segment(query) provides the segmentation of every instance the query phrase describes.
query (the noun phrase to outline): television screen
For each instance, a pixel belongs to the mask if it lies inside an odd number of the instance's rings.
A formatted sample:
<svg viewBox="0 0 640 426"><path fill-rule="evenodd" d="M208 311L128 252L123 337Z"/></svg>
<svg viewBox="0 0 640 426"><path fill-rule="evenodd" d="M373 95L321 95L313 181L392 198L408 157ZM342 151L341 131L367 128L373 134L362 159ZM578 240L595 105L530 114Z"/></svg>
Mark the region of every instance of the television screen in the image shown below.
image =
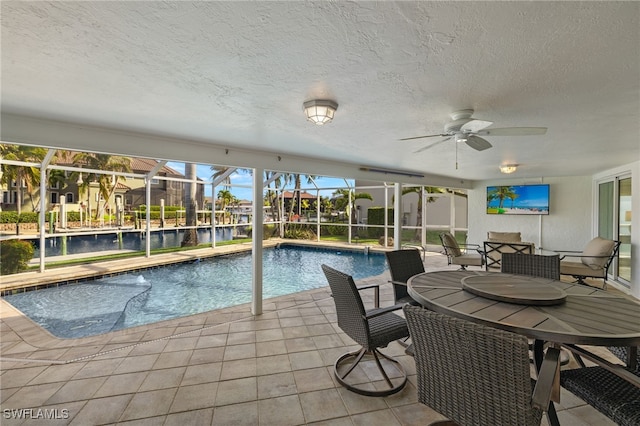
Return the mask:
<svg viewBox="0 0 640 426"><path fill-rule="evenodd" d="M487 214L520 214L549 215L549 184L534 184L532 185L496 186L487 186Z"/></svg>

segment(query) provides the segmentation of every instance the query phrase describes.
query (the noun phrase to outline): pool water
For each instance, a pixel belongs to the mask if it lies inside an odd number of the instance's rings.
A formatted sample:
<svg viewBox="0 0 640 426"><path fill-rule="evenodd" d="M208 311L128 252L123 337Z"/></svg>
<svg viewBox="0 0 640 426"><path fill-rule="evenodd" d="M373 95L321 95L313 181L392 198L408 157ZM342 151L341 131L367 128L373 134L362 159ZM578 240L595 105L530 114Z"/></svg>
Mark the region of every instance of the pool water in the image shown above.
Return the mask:
<svg viewBox="0 0 640 426"><path fill-rule="evenodd" d="M57 337L68 338L83 337L232 306L250 302L252 293L252 267L251 254L247 253L200 260L187 264L174 265L74 284L5 296L7 301ZM353 276L355 280L382 274L386 268L385 257L381 254L283 246L264 250L263 261L263 298L270 298L326 286L327 282L320 267L323 263Z"/></svg>

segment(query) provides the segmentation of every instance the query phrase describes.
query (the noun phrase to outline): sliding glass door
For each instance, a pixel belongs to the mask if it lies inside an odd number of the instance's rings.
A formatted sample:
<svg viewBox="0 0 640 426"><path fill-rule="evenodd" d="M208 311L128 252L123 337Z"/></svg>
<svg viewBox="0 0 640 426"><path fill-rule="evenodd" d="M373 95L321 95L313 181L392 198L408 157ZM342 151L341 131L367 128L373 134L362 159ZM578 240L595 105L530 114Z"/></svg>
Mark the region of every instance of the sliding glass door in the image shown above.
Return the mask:
<svg viewBox="0 0 640 426"><path fill-rule="evenodd" d="M598 236L609 239L617 240L621 242L620 248L617 257L609 269L609 273L613 279L626 287L630 287L631 275L631 218L632 214L631 205L631 177L627 175L622 175L598 182L598 211L597 222Z"/></svg>

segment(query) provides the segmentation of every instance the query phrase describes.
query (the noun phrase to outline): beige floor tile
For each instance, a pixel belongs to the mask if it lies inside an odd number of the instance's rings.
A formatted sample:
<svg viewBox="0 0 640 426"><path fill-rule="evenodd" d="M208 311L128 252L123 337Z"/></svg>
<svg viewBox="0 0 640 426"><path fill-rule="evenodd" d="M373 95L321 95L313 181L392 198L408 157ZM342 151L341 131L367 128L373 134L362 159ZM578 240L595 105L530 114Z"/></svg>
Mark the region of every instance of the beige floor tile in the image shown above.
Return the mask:
<svg viewBox="0 0 640 426"><path fill-rule="evenodd" d="M246 331L244 332L229 333L227 339L227 346L247 344L256 342L256 331Z"/></svg>
<svg viewBox="0 0 640 426"><path fill-rule="evenodd" d="M47 405L76 401L91 399L96 392L106 381L108 377L97 377L95 378L91 378L74 380L67 382L53 395L46 401Z"/></svg>
<svg viewBox="0 0 640 426"><path fill-rule="evenodd" d="M224 361L236 360L240 359L253 358L256 356L256 346L255 342L250 344L246 344L230 346L226 346L224 356Z"/></svg>
<svg viewBox="0 0 640 426"><path fill-rule="evenodd" d="M329 369L326 367L321 367L315 368L294 371L294 375L298 391L301 393L319 390L334 388L335 384L331 376L333 373L333 368Z"/></svg>
<svg viewBox="0 0 640 426"><path fill-rule="evenodd" d="M188 386L181 386L178 390L175 396L169 412L173 413L178 412L194 410L213 407L216 397L218 386L218 382L213 382L209 383L206 383Z"/></svg>
<svg viewBox="0 0 640 426"><path fill-rule="evenodd" d="M300 352L313 350L317 349L313 341L310 337L303 337L290 339L285 340L285 344L289 353L296 352Z"/></svg>
<svg viewBox="0 0 640 426"><path fill-rule="evenodd" d="M219 383L215 404L217 406L233 404L257 400L257 381L255 377L248 377L239 379L224 381Z"/></svg>
<svg viewBox="0 0 640 426"><path fill-rule="evenodd" d="M31 386L27 386L20 388L10 396L7 400L3 402L2 407L4 409L32 408L42 406L66 384L65 382L59 382L55 383L50 383ZM51 402L50 404L55 404L55 402Z"/></svg>
<svg viewBox="0 0 640 426"><path fill-rule="evenodd" d="M122 360L118 366L113 372L115 374L119 374L142 371L146 371L151 370L158 358L160 354L149 354L151 355L134 356L128 357Z"/></svg>
<svg viewBox="0 0 640 426"><path fill-rule="evenodd" d="M167 343L163 351L164 352L179 351L190 350L195 349L198 341L198 336L193 336L191 337L186 337L174 338L168 339Z"/></svg>
<svg viewBox="0 0 640 426"><path fill-rule="evenodd" d="M90 359L73 377L73 379L77 379L86 378L106 376L111 375L127 358L117 358L115 359Z"/></svg>
<svg viewBox="0 0 640 426"><path fill-rule="evenodd" d="M94 398L98 398L115 395L134 393L138 390L148 374L147 372L138 372L134 373L131 373L109 376L104 383L93 396Z"/></svg>
<svg viewBox="0 0 640 426"><path fill-rule="evenodd" d="M123 421L143 418L167 414L170 406L177 391L176 387L170 389L166 389L143 392L139 392L134 395L125 410L122 414L120 420Z"/></svg>
<svg viewBox="0 0 640 426"><path fill-rule="evenodd" d="M337 390L333 389L323 390L300 394L298 394L305 418L307 422L312 422L341 417L348 415L347 410Z"/></svg>
<svg viewBox="0 0 640 426"><path fill-rule="evenodd" d="M115 423L120 417L134 395L115 395L109 397L93 399L89 400L76 415L72 419L71 425L79 425L102 424Z"/></svg>
<svg viewBox="0 0 640 426"><path fill-rule="evenodd" d="M310 351L302 352L289 353L289 357L292 369L297 370L313 368L324 366L324 362L319 352L314 350Z"/></svg>
<svg viewBox="0 0 640 426"><path fill-rule="evenodd" d="M258 401L251 401L251 402L235 404L217 407L214 409L212 425L222 425L245 426L254 426L259 424L258 415Z"/></svg>
<svg viewBox="0 0 640 426"><path fill-rule="evenodd" d="M139 389L139 392L171 388L178 387L181 382L187 367L177 367L175 368L155 370L149 371Z"/></svg>
<svg viewBox="0 0 640 426"><path fill-rule="evenodd" d="M185 366L189 364L189 361L192 355L192 350L187 350L183 351L165 352L158 355L156 362L153 365L153 369L161 369Z"/></svg>
<svg viewBox="0 0 640 426"><path fill-rule="evenodd" d="M400 426L401 424L390 409L380 410L381 411L368 412L351 416L354 426Z"/></svg>
<svg viewBox="0 0 640 426"><path fill-rule="evenodd" d="M256 356L262 357L280 354L286 354L287 350L286 346L283 340L274 340L276 341L260 342L256 343Z"/></svg>
<svg viewBox="0 0 640 426"><path fill-rule="evenodd" d="M438 413L434 410L421 403L416 403L412 404L391 408L396 418L405 426L419 426L446 419L446 418Z"/></svg>
<svg viewBox="0 0 640 426"><path fill-rule="evenodd" d="M256 376L257 367L257 363L256 358L250 358L244 359L231 361L227 361L223 362L222 366L222 370L220 376L220 380L228 380L247 377Z"/></svg>
<svg viewBox="0 0 640 426"><path fill-rule="evenodd" d="M264 342L284 339L284 334L281 328L275 328L277 329L259 330L255 332L255 338L256 342Z"/></svg>
<svg viewBox="0 0 640 426"><path fill-rule="evenodd" d="M222 362L219 362L214 363L193 365L187 366L180 386L184 386L219 381L222 369Z"/></svg>
<svg viewBox="0 0 640 426"><path fill-rule="evenodd" d="M294 376L290 371L286 373L280 373L262 376L257 377L258 399L274 398L282 396L296 394L297 392L296 383Z"/></svg>
<svg viewBox="0 0 640 426"><path fill-rule="evenodd" d="M290 395L281 397L262 400L258 401L258 406L260 426L284 426L304 424L305 419L298 396L299 395Z"/></svg>
<svg viewBox="0 0 640 426"><path fill-rule="evenodd" d="M224 348L222 345L221 347L211 348L195 349L192 354L191 358L189 362L191 365L195 364L206 363L219 362L223 360L224 352Z"/></svg>
<svg viewBox="0 0 640 426"><path fill-rule="evenodd" d="M291 366L288 355L283 354L281 355L277 355L260 357L256 359L257 368L256 373L258 376L277 373L283 372L287 372L292 371Z"/></svg>
<svg viewBox="0 0 640 426"><path fill-rule="evenodd" d="M371 411L386 410L388 407L383 397L374 397L364 396L350 391L343 387L336 388L340 394L349 414L351 415L363 413Z"/></svg>
<svg viewBox="0 0 640 426"><path fill-rule="evenodd" d="M213 408L206 408L208 409L194 410L186 412L168 414L164 423L163 426L209 426L212 424L213 412Z"/></svg>
<svg viewBox="0 0 640 426"><path fill-rule="evenodd" d="M25 386L31 382L35 378L50 368L48 365L41 365L29 368L22 368L5 371L3 373L0 377L0 389L12 388Z"/></svg>

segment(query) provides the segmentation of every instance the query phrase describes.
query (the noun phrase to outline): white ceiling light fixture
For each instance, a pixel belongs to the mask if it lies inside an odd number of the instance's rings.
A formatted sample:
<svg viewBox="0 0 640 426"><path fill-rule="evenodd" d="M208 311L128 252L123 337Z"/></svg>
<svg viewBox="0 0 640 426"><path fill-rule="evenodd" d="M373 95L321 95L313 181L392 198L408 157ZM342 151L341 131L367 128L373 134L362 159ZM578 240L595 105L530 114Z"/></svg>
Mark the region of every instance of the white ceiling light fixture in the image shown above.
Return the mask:
<svg viewBox="0 0 640 426"><path fill-rule="evenodd" d="M509 164L505 165L501 165L500 168L501 173L508 174L514 173L517 169L518 164Z"/></svg>
<svg viewBox="0 0 640 426"><path fill-rule="evenodd" d="M304 102L303 106L305 115L307 120L317 125L323 125L332 121L336 110L337 110L338 106L336 102L329 100L312 100Z"/></svg>

